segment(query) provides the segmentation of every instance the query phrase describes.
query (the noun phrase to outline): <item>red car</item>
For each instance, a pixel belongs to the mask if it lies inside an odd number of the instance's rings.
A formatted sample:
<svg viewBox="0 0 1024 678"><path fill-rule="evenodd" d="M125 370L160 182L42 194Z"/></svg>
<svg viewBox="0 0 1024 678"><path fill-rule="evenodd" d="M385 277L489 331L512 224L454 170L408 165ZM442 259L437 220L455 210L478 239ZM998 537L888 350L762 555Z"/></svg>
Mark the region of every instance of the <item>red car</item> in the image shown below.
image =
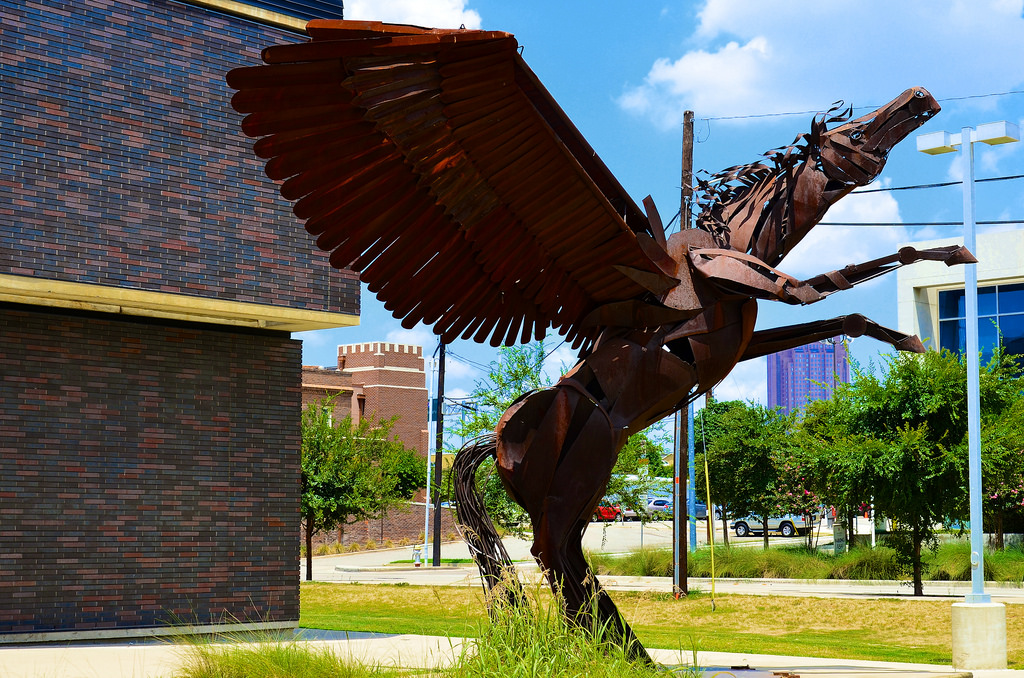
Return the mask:
<svg viewBox="0 0 1024 678"><path fill-rule="evenodd" d="M593 521L612 521L621 522L623 519L622 511L618 505L599 504L595 509L593 516Z"/></svg>

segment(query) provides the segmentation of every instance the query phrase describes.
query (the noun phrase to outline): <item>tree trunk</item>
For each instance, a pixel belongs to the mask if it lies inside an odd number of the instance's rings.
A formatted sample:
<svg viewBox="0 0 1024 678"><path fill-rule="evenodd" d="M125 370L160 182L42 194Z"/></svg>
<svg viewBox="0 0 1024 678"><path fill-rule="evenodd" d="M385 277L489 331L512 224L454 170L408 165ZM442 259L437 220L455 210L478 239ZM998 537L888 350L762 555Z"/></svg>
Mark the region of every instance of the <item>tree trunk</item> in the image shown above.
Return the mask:
<svg viewBox="0 0 1024 678"><path fill-rule="evenodd" d="M722 512L723 538L723 542L724 546L729 547L728 519L724 510ZM709 521L713 520L713 514L709 516Z"/></svg>
<svg viewBox="0 0 1024 678"><path fill-rule="evenodd" d="M923 589L922 566L921 556L922 538L921 531L919 527L919 518L914 520L912 531L912 540L913 546L912 557L914 596L924 596Z"/></svg>
<svg viewBox="0 0 1024 678"><path fill-rule="evenodd" d="M762 517L763 550L768 550L769 548L768 517Z"/></svg>
<svg viewBox="0 0 1024 678"><path fill-rule="evenodd" d="M847 551L851 551L855 547L856 525L856 513L851 505L847 510L847 531L848 536L847 543Z"/></svg>
<svg viewBox="0 0 1024 678"><path fill-rule="evenodd" d="M306 581L312 581L312 550L313 522L311 518L306 518L305 523L306 564Z"/></svg>
<svg viewBox="0 0 1024 678"><path fill-rule="evenodd" d="M995 532L994 543L995 549L1002 551L1004 548L1004 512L1001 508L996 511L995 517L994 534Z"/></svg>

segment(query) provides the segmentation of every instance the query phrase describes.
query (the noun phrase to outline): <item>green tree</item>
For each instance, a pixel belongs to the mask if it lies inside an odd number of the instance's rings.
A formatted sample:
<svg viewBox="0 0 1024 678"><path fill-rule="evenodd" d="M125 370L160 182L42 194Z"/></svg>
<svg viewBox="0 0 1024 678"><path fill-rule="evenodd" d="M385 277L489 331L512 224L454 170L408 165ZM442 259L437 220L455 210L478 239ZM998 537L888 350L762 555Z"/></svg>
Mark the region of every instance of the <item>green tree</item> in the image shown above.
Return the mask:
<svg viewBox="0 0 1024 678"><path fill-rule="evenodd" d="M1003 536L1007 520L1024 518L1024 386L1017 361L999 349L981 374L982 426L981 435L983 474L983 494L987 531L994 533L994 547L1001 550L1004 546Z"/></svg>
<svg viewBox="0 0 1024 678"><path fill-rule="evenodd" d="M877 512L893 520L897 529L890 541L913 576L915 595L923 595L922 546L935 543L935 525L961 515L965 500L966 372L961 358L947 351L897 355L886 357L882 376L857 369L850 384L837 387L831 405L808 409L803 430L817 433L820 442L819 479L825 487L822 494L850 505L873 499Z"/></svg>
<svg viewBox="0 0 1024 678"><path fill-rule="evenodd" d="M786 489L793 487L788 481L784 486L780 481L781 475L786 469L788 438L795 417L760 405L732 401L717 414L717 433L706 440L698 466L698 486L703 487L703 462L706 455L713 489L711 501L719 503L734 515L754 515L762 520L765 550L769 543L767 521L769 517L788 512L790 502L784 500ZM703 431L699 432L695 423L695 436L704 443ZM709 421L716 414L709 413Z"/></svg>
<svg viewBox="0 0 1024 678"><path fill-rule="evenodd" d="M671 486L671 480L663 476L668 470L663 461L665 450L665 443L661 438L659 429L651 427L644 431L630 436L620 453L613 470L612 475L605 492L606 496L622 506L635 511L639 519L645 524L651 517L646 510L648 497L653 493L667 489Z"/></svg>
<svg viewBox="0 0 1024 678"><path fill-rule="evenodd" d="M723 434L723 418L727 418L730 411L747 408L746 402L738 401L721 401L710 399L708 403L694 416L695 485L694 490L697 498L702 501L708 493L706 483L710 477L710 492L711 502L721 508L721 515L725 544L728 545L728 524L730 516L735 516L734 507L737 503L735 492L738 488L732 480L734 469L728 456L713 447L715 441ZM708 473L705 477L705 459L708 467ZM709 520L713 520L711 510L709 506ZM714 449L709 455L705 452Z"/></svg>
<svg viewBox="0 0 1024 678"><path fill-rule="evenodd" d="M857 508L873 501L874 460L881 456L878 442L869 436L852 433L852 410L842 397L809 402L794 437L793 446L801 457L810 488L822 504L834 507L847 526L847 544L854 544L854 524L851 518Z"/></svg>
<svg viewBox="0 0 1024 678"><path fill-rule="evenodd" d="M316 532L359 521L382 516L393 503L404 498L410 498L414 492L425 484L425 472L417 454L390 435L397 417L378 422L365 418L355 425L349 415L335 422L333 398L315 400L305 408L302 415L301 496L301 510L306 546L306 579L312 579L312 536Z"/></svg>

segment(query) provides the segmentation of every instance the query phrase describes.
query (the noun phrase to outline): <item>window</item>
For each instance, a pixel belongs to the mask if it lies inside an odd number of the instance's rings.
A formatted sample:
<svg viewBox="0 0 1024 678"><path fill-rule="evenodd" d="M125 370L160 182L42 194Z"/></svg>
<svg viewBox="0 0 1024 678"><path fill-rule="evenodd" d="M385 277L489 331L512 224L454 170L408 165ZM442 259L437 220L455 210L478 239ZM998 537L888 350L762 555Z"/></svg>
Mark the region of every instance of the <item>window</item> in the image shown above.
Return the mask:
<svg viewBox="0 0 1024 678"><path fill-rule="evenodd" d="M979 341L983 364L990 358L1002 334L1003 347L1011 354L1024 356L1024 283L984 287L978 289ZM964 290L939 291L939 347L963 353L966 348L966 327L965 294Z"/></svg>

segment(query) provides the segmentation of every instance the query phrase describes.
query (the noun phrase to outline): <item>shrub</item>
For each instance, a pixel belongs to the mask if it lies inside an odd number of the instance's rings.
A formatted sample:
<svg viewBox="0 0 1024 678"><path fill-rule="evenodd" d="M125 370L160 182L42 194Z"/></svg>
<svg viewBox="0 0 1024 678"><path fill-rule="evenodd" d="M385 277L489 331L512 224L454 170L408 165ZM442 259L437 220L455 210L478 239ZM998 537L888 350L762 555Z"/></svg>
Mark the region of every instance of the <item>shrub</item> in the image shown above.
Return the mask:
<svg viewBox="0 0 1024 678"><path fill-rule="evenodd" d="M896 553L893 549L883 546L876 546L875 548L865 547L856 548L835 558L828 579L882 580L893 580L902 578L906 572L899 561Z"/></svg>

